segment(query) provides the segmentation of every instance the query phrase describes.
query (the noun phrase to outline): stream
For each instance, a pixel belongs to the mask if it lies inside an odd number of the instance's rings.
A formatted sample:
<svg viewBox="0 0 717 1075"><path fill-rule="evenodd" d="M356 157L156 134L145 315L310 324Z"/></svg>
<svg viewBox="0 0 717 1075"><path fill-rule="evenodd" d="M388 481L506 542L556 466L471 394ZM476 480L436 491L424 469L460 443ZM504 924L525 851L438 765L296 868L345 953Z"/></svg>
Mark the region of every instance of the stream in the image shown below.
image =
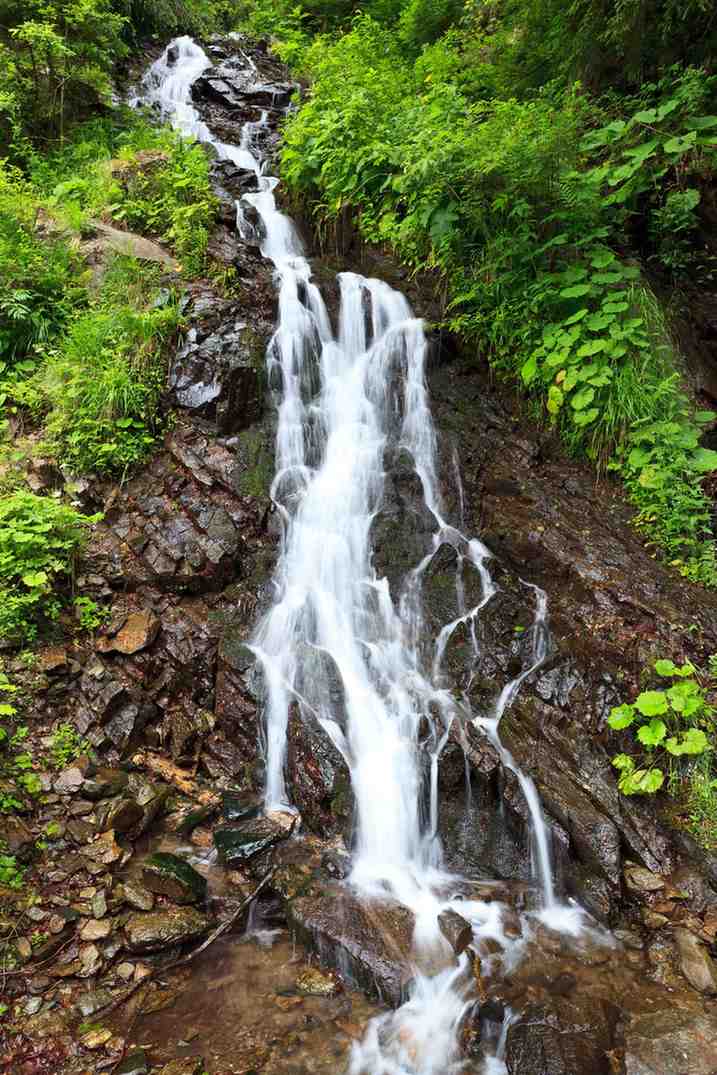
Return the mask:
<svg viewBox="0 0 717 1075"><path fill-rule="evenodd" d="M571 938L585 932L609 946L611 942L576 903L562 899L551 861L550 838L535 785L500 741L500 724L526 679L541 667L551 649L546 593L527 582L534 610L520 671L508 678L490 709L477 711L467 690L453 690L443 667L446 648L457 629L469 637L468 684L480 650L478 624L499 590L490 573L491 552L477 537L465 533L447 517L437 473L437 439L424 377L428 350L424 327L403 295L383 281L348 272L339 274L340 306L335 327L294 224L276 205L277 178L269 175L262 145L267 112L245 123L240 145L228 144L215 137L192 103L191 86L213 63L200 46L185 36L173 41L145 75L139 100L156 107L183 134L212 146L218 157L255 174L258 189L236 202L239 236L256 244L273 267L279 318L267 352L267 374L276 396L277 426L271 497L282 528L271 603L258 620L250 643L265 684L266 816L297 815L286 785L287 724L292 706L318 723L348 765L355 804L355 828L347 886L364 905L391 900L415 916L412 983L400 1008L372 1017L349 1057L349 1075L449 1075L465 1070L459 1034L466 1013L477 1001L470 955L455 956L438 919L452 911L470 923L475 940L490 940L502 952L504 972L519 964L533 931L542 925ZM446 869L439 832L438 765L452 728L470 729L489 739L504 767L517 777L530 821L535 889L517 936L506 932L502 905L459 895L470 880ZM388 455L410 458L433 529L430 551L408 571L397 595L373 566L373 526L382 509ZM456 599L459 615L433 633L424 614L423 580L438 552L448 547L456 558ZM483 1075L507 1072L503 1059L510 1010L480 1063ZM475 579L479 600L468 607L463 579L467 570Z"/></svg>

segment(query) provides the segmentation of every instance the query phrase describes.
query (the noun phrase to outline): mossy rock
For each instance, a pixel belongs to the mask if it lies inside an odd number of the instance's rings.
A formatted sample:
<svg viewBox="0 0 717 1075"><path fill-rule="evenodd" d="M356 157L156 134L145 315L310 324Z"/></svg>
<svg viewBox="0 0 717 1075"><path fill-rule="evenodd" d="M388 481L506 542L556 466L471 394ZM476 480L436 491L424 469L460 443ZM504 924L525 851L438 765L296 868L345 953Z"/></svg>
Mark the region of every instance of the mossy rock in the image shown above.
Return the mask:
<svg viewBox="0 0 717 1075"><path fill-rule="evenodd" d="M207 881L187 862L178 856L167 853L155 853L143 865L143 881L146 888L153 893L164 896L179 904L191 904L205 902L207 890Z"/></svg>

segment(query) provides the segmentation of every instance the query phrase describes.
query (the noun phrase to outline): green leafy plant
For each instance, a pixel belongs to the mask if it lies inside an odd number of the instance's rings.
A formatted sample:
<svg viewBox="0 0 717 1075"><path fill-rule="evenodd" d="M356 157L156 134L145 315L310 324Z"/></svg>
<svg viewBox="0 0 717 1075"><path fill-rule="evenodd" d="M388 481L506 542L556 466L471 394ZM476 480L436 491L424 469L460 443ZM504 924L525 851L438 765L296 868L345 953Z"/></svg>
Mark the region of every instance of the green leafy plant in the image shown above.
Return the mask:
<svg viewBox="0 0 717 1075"><path fill-rule="evenodd" d="M0 885L15 889L21 888L23 883L24 868L18 863L15 856L4 854L0 852ZM0 1013L1 1015L8 1009L4 1006L0 1006L3 1010Z"/></svg>
<svg viewBox="0 0 717 1075"><path fill-rule="evenodd" d="M619 771L619 788L626 795L653 793L661 789L666 780L674 779L679 772L680 759L699 757L713 749L710 736L714 733L713 710L701 685L696 677L696 668L689 662L679 667L669 660L658 660L653 667L658 676L672 681L668 688L646 690L640 693L632 704L625 703L612 709L607 723L617 732L632 727L635 737L635 753L619 753L613 760L613 764Z"/></svg>
<svg viewBox="0 0 717 1075"><path fill-rule="evenodd" d="M55 728L50 744L50 751L55 768L64 769L73 761L89 749L89 744L79 734L76 728L68 723L64 723Z"/></svg>
<svg viewBox="0 0 717 1075"><path fill-rule="evenodd" d="M57 617L61 606L56 587L71 574L74 555L86 537L87 529L99 516L87 517L57 499L37 496L28 492L18 491L0 501L0 583L5 591L0 610L0 638L17 642L35 637L40 625Z"/></svg>
<svg viewBox="0 0 717 1075"><path fill-rule="evenodd" d="M74 603L75 613L79 621L81 628L89 631L93 631L107 623L111 617L111 610L100 605L91 598L82 596L75 598Z"/></svg>

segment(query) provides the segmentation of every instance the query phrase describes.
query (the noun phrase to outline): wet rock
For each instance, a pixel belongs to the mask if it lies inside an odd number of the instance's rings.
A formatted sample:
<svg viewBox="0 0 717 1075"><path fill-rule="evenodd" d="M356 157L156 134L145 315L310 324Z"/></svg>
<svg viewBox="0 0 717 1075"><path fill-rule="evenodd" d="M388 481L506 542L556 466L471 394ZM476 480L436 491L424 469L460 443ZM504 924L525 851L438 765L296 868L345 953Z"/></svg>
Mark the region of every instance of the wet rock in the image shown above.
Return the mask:
<svg viewBox="0 0 717 1075"><path fill-rule="evenodd" d="M239 822L258 817L262 811L262 805L260 799L256 796L242 792L229 790L222 792L222 815L227 822Z"/></svg>
<svg viewBox="0 0 717 1075"><path fill-rule="evenodd" d="M717 1022L710 1015L694 1010L671 1007L659 1011L646 1013L633 1018L625 1032L624 1059L625 1075L713 1075L716 1069L717 1045Z"/></svg>
<svg viewBox="0 0 717 1075"><path fill-rule="evenodd" d="M105 768L99 768L92 776L85 779L82 784L82 794L85 798L96 801L115 796L126 788L128 781L128 774L121 770Z"/></svg>
<svg viewBox="0 0 717 1075"><path fill-rule="evenodd" d="M185 1057L173 1061L159 1069L158 1075L201 1075L204 1070L204 1064L201 1057Z"/></svg>
<svg viewBox="0 0 717 1075"><path fill-rule="evenodd" d="M516 1022L508 1028L505 1061L509 1075L611 1075L612 1070L607 1054L612 1045L612 1026L616 1017L608 1013L604 1005L586 998L554 997L548 1006L529 1004Z"/></svg>
<svg viewBox="0 0 717 1075"><path fill-rule="evenodd" d="M75 794L83 784L85 778L83 773L78 767L70 767L62 772L54 783L54 788L59 794L66 795Z"/></svg>
<svg viewBox="0 0 717 1075"><path fill-rule="evenodd" d="M295 984L298 991L304 995L328 997L333 996L340 991L340 984L334 975L315 967L308 967L298 975Z"/></svg>
<svg viewBox="0 0 717 1075"><path fill-rule="evenodd" d="M94 919L89 919L80 931L80 936L82 940L89 941L95 941L105 939L112 932L112 922L106 919L102 920Z"/></svg>
<svg viewBox="0 0 717 1075"><path fill-rule="evenodd" d="M95 863L106 866L116 862L123 856L122 848L117 844L113 831L109 829L90 844L80 849L80 854Z"/></svg>
<svg viewBox="0 0 717 1075"><path fill-rule="evenodd" d="M717 994L717 966L711 958L706 948L693 933L683 928L675 928L674 935L679 954L680 969L689 982L698 992L711 995Z"/></svg>
<svg viewBox="0 0 717 1075"><path fill-rule="evenodd" d="M349 835L353 812L353 798L349 771L344 759L326 731L312 714L306 711L299 713L299 706L292 706L287 729L287 775L291 801L296 804L309 828L318 835L330 835L338 831Z"/></svg>
<svg viewBox="0 0 717 1075"><path fill-rule="evenodd" d="M226 867L237 868L271 847L288 835L286 829L276 822L266 817L260 817L246 821L239 825L217 829L214 833L214 841L220 862Z"/></svg>
<svg viewBox="0 0 717 1075"><path fill-rule="evenodd" d="M107 989L98 989L82 993L78 997L76 1001L76 1006L82 1016L86 1019L88 1018L111 1003L113 999L112 993Z"/></svg>
<svg viewBox="0 0 717 1075"><path fill-rule="evenodd" d="M112 829L118 833L125 833L133 829L143 816L143 810L135 800L127 797L118 797L99 807L97 814L97 823L100 830Z"/></svg>
<svg viewBox="0 0 717 1075"><path fill-rule="evenodd" d="M652 893L664 889L665 885L664 879L651 871L635 864L631 863L626 865L624 872L625 882L628 889L632 892L640 894Z"/></svg>
<svg viewBox="0 0 717 1075"><path fill-rule="evenodd" d="M453 949L456 955L460 955L473 942L473 931L471 925L459 914L452 910L442 911L438 916L438 924L442 933Z"/></svg>
<svg viewBox="0 0 717 1075"><path fill-rule="evenodd" d="M102 653L115 652L127 655L135 654L152 645L158 635L161 624L158 616L150 610L142 610L128 614L119 630L111 637L102 637L97 644L97 649Z"/></svg>
<svg viewBox="0 0 717 1075"><path fill-rule="evenodd" d="M183 944L201 937L209 931L211 923L209 918L192 908L175 908L157 912L132 914L124 927L128 951L135 953L159 951L176 944Z"/></svg>
<svg viewBox="0 0 717 1075"><path fill-rule="evenodd" d="M23 859L34 850L35 838L31 830L23 820L15 815L11 814L0 818L0 838L10 854Z"/></svg>
<svg viewBox="0 0 717 1075"><path fill-rule="evenodd" d="M325 891L289 900L287 911L290 926L300 940L317 948L323 961L335 967L356 986L396 1007L405 999L406 988L413 975L412 952L414 917L408 909L397 904L359 901L350 892L329 886Z"/></svg>
<svg viewBox="0 0 717 1075"><path fill-rule="evenodd" d="M258 338L253 328L238 316L231 317L232 304L226 304L220 322L214 330L207 332L197 327L190 329L185 342L174 358L169 377L169 387L178 406L199 417L215 421L220 433L227 434L247 428L261 418L265 394L264 339Z"/></svg>
<svg viewBox="0 0 717 1075"><path fill-rule="evenodd" d="M148 1075L150 1068L149 1062L145 1051L141 1049L137 1049L129 1052L114 1070L114 1075Z"/></svg>
<svg viewBox="0 0 717 1075"><path fill-rule="evenodd" d="M179 904L203 903L206 899L207 881L187 861L173 854L159 852L152 855L144 864L142 874L145 887L151 892L164 896Z"/></svg>

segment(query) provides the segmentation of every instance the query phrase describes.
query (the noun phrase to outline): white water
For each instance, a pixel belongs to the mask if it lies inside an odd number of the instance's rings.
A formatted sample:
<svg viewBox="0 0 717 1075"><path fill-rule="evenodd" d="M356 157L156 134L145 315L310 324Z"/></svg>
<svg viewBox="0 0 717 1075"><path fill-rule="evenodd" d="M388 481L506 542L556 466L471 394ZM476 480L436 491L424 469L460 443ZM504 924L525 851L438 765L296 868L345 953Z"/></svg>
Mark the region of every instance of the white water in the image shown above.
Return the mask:
<svg viewBox="0 0 717 1075"><path fill-rule="evenodd" d="M213 145L220 156L256 173L259 190L238 204L238 227L244 236L260 237L262 254L274 264L279 300L278 326L266 354L271 383L280 383L275 475L271 492L283 524L273 606L258 625L252 645L264 672L267 691L267 809L291 809L284 778L288 708L295 699L318 719L348 762L356 804L357 828L351 882L365 898L395 898L415 912L415 987L402 1008L373 1022L352 1055L350 1075L447 1075L461 1070L457 1031L472 999L467 957L455 962L438 928L437 915L451 905L472 923L476 938L492 936L504 947L506 963L519 957L520 942L510 942L503 932L499 904L447 900L436 893L447 884L438 836L437 762L453 721L471 719L494 742L504 764L515 772L529 805L546 920L557 928L575 928L555 899L547 833L536 789L500 743L499 721L527 677L544 661L548 646L546 596L537 589L532 658L521 674L504 688L490 719L465 713L442 683L442 661L451 636L460 624L467 628L477 655L475 622L496 591L488 570L489 552L476 538L470 540L444 520L436 471L436 440L425 384L426 339L404 296L380 281L345 272L340 277L341 305L335 334L292 222L277 209L274 195L277 179L265 175L255 143L267 116L247 125L239 148L216 141L191 103L191 83L211 65L203 51L187 37L178 39L145 75L143 99L155 104L182 133ZM386 579L378 577L372 563L371 529L382 504L385 458L388 449L408 451L421 482L425 504L436 522L432 549L409 575L399 601L393 601ZM421 597L423 575L442 544L452 545L458 558L457 587L460 615L439 632L428 668L422 656L426 632ZM466 610L460 577L465 565L478 574L482 594L476 607ZM428 823L421 812L426 789L418 729L433 728L428 761ZM504 1071L499 1049L487 1062L486 1072ZM336 683L343 701L337 709Z"/></svg>

